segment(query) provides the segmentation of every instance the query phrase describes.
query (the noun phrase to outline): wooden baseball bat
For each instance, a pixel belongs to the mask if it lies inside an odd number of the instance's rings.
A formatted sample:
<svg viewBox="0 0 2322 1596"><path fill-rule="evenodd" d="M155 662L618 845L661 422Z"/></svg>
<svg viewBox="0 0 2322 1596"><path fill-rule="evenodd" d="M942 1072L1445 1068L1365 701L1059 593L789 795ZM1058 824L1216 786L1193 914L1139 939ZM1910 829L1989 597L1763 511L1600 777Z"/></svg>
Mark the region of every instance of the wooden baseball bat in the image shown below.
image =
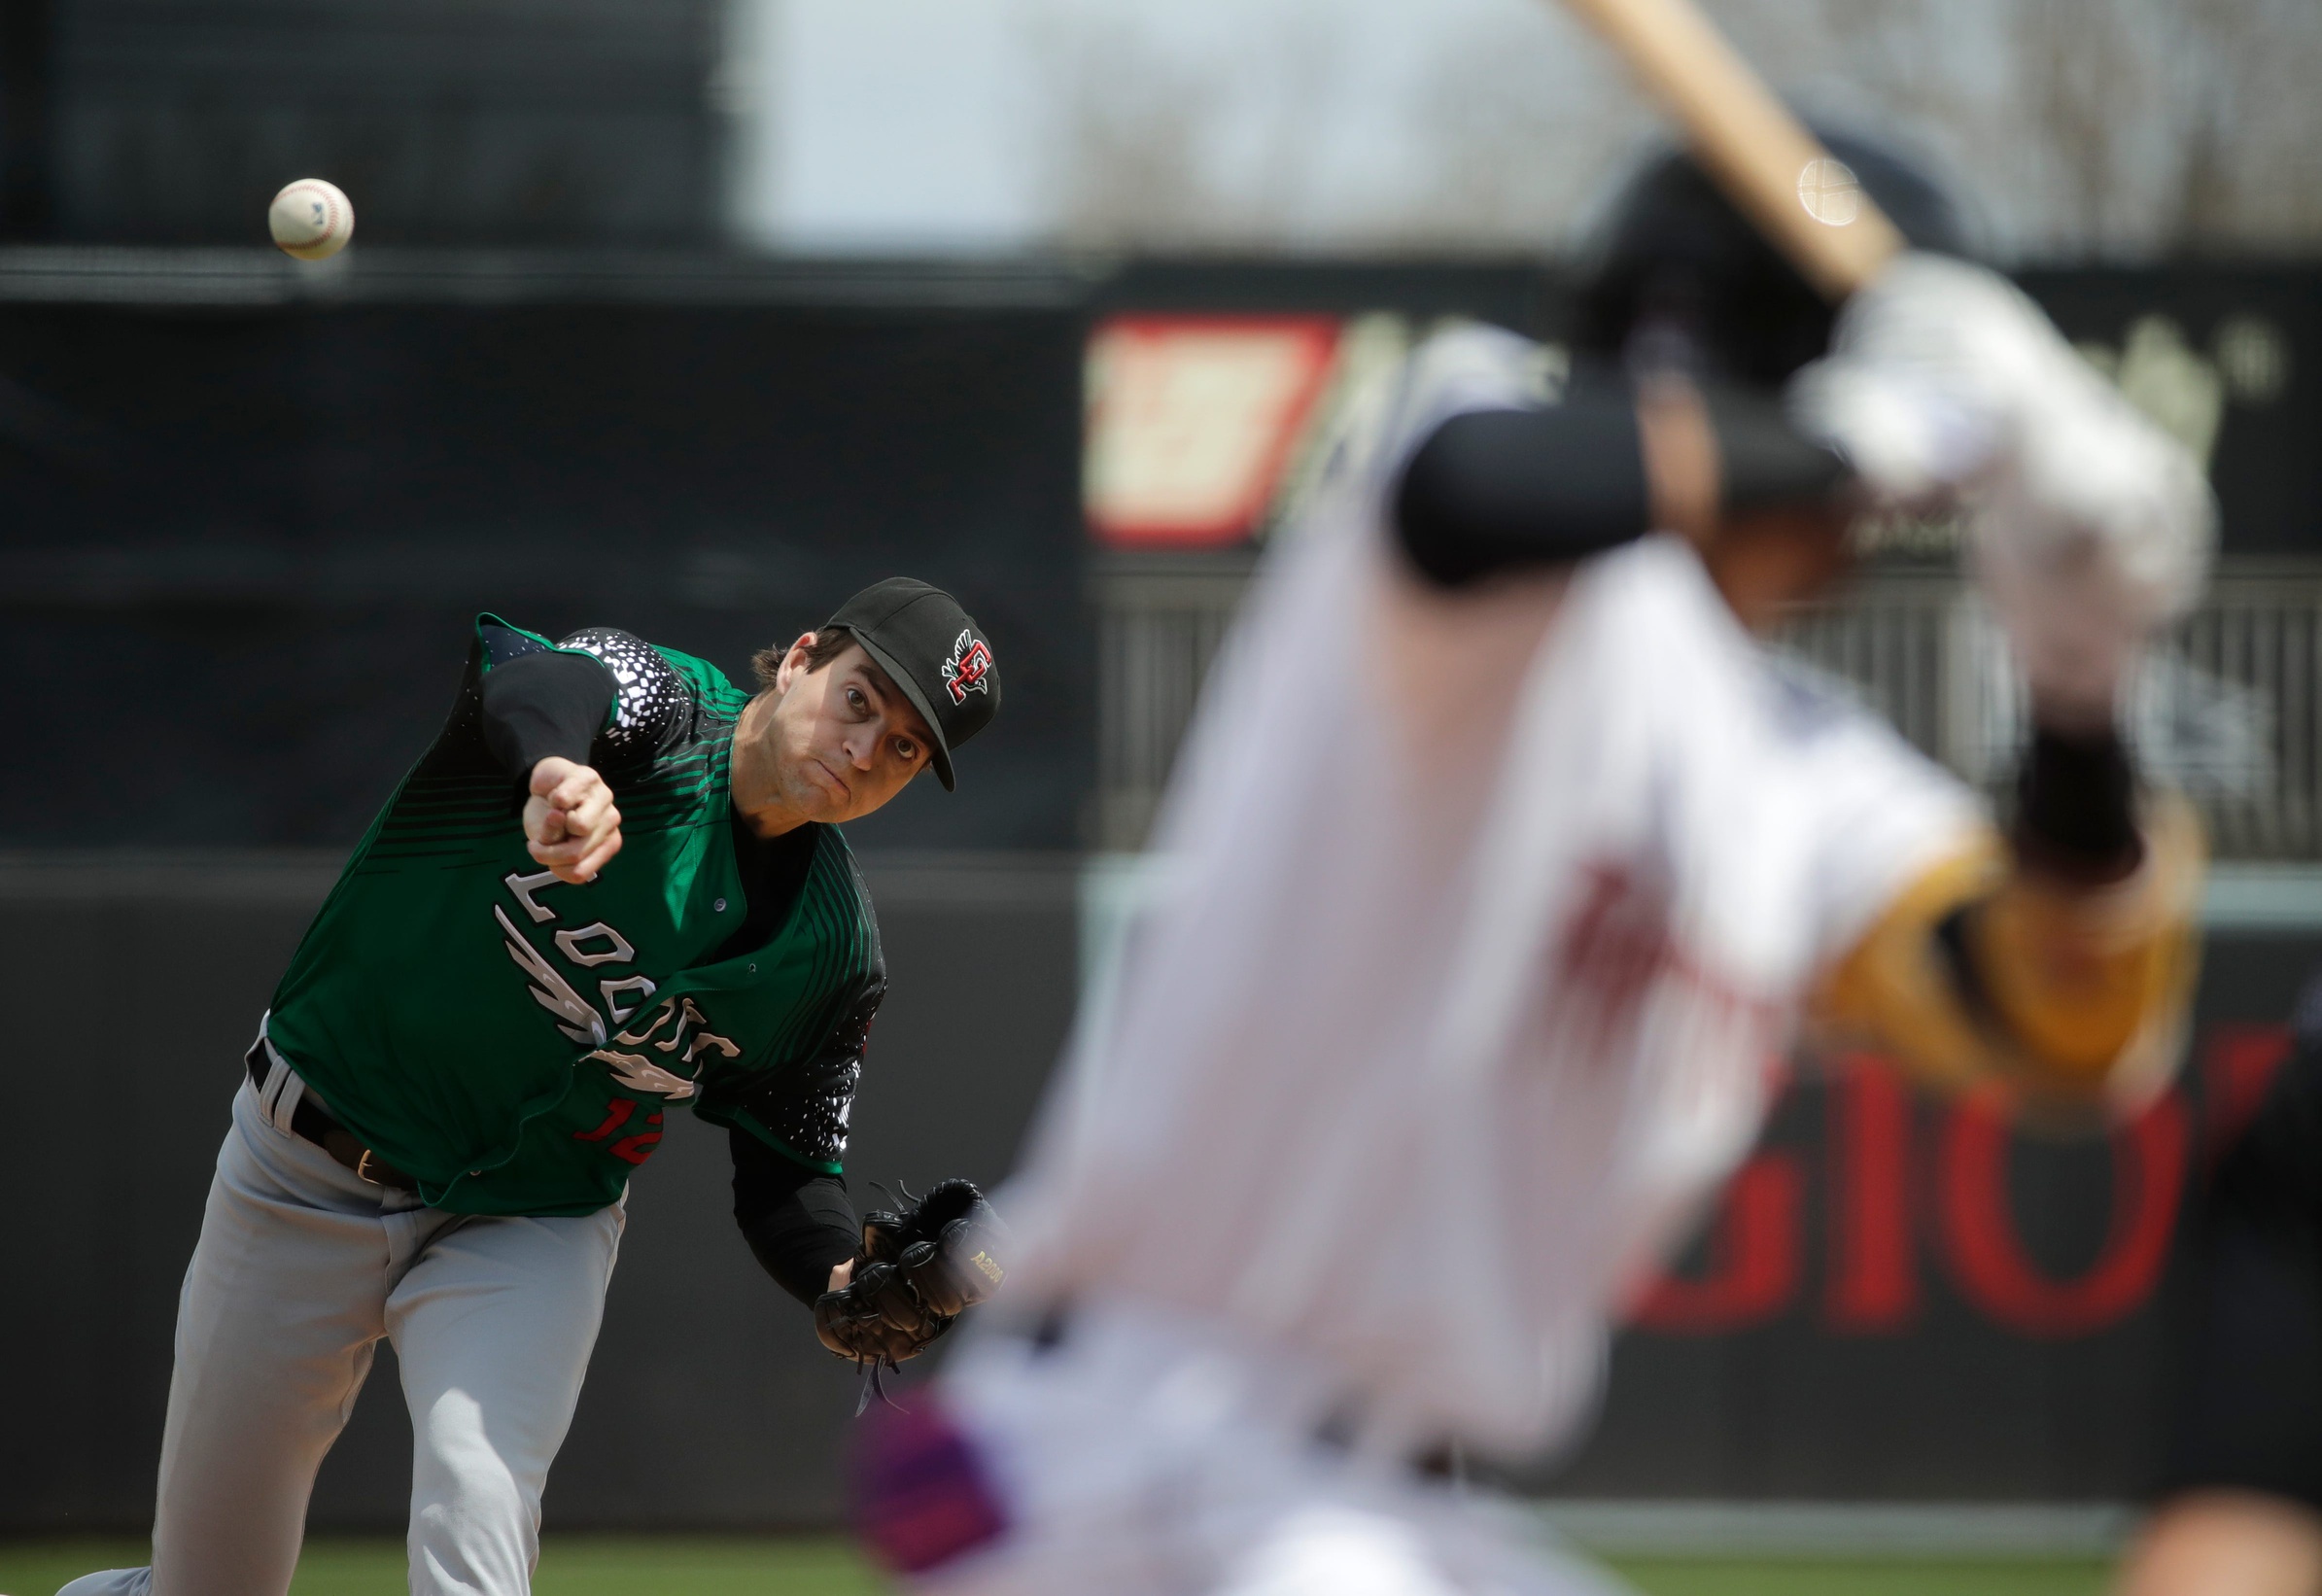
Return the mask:
<svg viewBox="0 0 2322 1596"><path fill-rule="evenodd" d="M1745 214L1828 297L1839 300L1862 285L1906 245L1894 226L1755 74L1691 0L1564 0L1624 57L1651 93L1682 123L1697 156Z"/></svg>

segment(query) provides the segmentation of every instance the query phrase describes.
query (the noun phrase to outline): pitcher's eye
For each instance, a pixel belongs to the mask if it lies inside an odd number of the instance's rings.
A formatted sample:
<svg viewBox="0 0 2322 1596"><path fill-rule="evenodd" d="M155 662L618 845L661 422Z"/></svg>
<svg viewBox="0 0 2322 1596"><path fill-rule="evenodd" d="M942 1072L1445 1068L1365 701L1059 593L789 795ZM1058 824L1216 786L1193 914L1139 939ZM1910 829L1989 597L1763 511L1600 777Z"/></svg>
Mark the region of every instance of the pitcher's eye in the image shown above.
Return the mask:
<svg viewBox="0 0 2322 1596"><path fill-rule="evenodd" d="M895 750L899 758L908 764L918 756L918 748L915 742L907 738L897 738L894 745Z"/></svg>
<svg viewBox="0 0 2322 1596"><path fill-rule="evenodd" d="M850 709L867 712L867 702L859 688L851 686L847 688L847 701Z"/></svg>

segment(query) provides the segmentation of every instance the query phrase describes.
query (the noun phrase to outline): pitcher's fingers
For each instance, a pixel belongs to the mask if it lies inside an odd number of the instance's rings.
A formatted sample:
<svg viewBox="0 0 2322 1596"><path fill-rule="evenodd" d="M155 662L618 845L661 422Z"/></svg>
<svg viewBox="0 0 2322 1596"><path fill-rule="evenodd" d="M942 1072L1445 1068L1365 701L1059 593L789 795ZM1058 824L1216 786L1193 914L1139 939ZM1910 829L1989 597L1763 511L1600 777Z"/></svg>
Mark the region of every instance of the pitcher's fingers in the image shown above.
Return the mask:
<svg viewBox="0 0 2322 1596"><path fill-rule="evenodd" d="M595 829L585 832L569 828L563 837L549 842L528 841L528 850L537 862L549 865L576 865L593 854L610 838L618 836L620 817L616 810L606 809Z"/></svg>
<svg viewBox="0 0 2322 1596"><path fill-rule="evenodd" d="M527 791L532 796L544 799L575 767L569 759L551 755L536 763L527 781Z"/></svg>
<svg viewBox="0 0 2322 1596"><path fill-rule="evenodd" d="M547 868L561 881L573 885L586 885L595 878L595 868L585 866L587 854L592 850L587 839L574 839L567 843L547 848L533 846L529 850L536 860Z"/></svg>
<svg viewBox="0 0 2322 1596"><path fill-rule="evenodd" d="M572 836L554 843L528 842L527 850L537 862L552 868L572 866L590 852L598 840L583 836Z"/></svg>
<svg viewBox="0 0 2322 1596"><path fill-rule="evenodd" d="M596 834L605 824L605 816L611 811L612 797L610 789L600 781L589 785L566 811L568 831Z"/></svg>
<svg viewBox="0 0 2322 1596"><path fill-rule="evenodd" d="M568 861L576 860L586 855L609 833L618 829L620 817L617 812L608 808L600 814L595 824L584 827L567 815L562 836L545 844L554 858Z"/></svg>
<svg viewBox="0 0 2322 1596"><path fill-rule="evenodd" d="M609 789L596 771L586 766L578 766L568 772L552 790L548 800L560 809L571 811L581 807L593 793L601 793L609 798Z"/></svg>
<svg viewBox="0 0 2322 1596"><path fill-rule="evenodd" d="M617 827L604 837L590 852L575 866L575 873L582 882L593 880L606 864L621 850L623 839Z"/></svg>

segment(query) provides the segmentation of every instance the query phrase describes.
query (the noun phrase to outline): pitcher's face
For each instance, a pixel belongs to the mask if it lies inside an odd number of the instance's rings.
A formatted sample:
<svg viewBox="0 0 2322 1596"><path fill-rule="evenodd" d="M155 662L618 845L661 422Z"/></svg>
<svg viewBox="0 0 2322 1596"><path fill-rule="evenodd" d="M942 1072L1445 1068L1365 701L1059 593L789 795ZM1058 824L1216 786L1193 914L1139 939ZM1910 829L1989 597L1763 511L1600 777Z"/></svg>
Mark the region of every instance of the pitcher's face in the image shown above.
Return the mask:
<svg viewBox="0 0 2322 1596"><path fill-rule="evenodd" d="M776 694L754 735L770 741L770 767L782 804L810 820L833 824L857 819L881 808L928 764L933 741L923 718L857 643L818 670L806 669L806 647L795 643L777 674Z"/></svg>

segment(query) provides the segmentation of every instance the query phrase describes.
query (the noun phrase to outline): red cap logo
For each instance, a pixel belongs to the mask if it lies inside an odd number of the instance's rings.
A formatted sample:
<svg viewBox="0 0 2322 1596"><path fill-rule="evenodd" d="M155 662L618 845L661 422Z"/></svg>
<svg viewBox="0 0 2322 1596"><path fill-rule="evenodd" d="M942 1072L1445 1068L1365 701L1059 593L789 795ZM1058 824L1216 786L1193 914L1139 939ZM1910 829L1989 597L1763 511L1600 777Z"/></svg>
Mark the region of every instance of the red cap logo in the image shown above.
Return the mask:
<svg viewBox="0 0 2322 1596"><path fill-rule="evenodd" d="M954 705L963 705L969 692L988 693L987 677L994 662L987 643L973 637L972 631L963 630L955 641L951 659L942 666L941 674Z"/></svg>

